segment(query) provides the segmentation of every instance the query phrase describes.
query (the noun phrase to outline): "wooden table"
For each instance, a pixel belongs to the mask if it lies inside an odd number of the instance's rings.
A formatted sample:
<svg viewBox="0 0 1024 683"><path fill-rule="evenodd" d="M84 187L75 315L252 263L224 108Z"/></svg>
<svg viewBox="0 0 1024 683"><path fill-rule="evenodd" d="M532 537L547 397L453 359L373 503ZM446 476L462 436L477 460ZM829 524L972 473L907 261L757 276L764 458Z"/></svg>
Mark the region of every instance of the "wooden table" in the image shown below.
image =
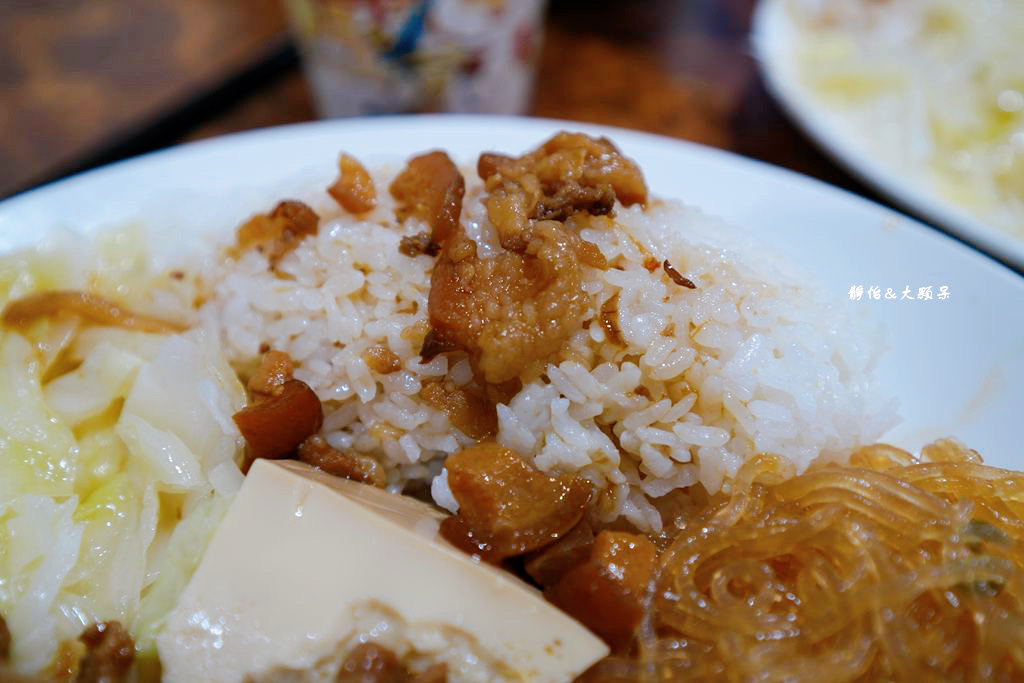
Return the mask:
<svg viewBox="0 0 1024 683"><path fill-rule="evenodd" d="M7 37L0 44L0 197L86 168L183 141L278 124L312 120L315 115L278 0L94 0L75 2L52 0L6 0L0 4L0 21ZM692 140L785 166L868 195L872 194L824 157L789 123L766 92L748 48L748 28L754 0L553 0L546 21L546 32L532 111L535 115L609 124Z"/></svg>

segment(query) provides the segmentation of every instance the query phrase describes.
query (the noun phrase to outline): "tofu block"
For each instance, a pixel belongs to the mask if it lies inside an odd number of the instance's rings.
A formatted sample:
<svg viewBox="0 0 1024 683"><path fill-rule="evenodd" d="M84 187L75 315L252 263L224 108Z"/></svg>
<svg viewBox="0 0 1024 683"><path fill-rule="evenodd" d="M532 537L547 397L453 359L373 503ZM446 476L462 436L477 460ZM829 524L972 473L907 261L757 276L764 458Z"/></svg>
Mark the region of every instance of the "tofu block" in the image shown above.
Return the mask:
<svg viewBox="0 0 1024 683"><path fill-rule="evenodd" d="M417 500L325 474L297 462L257 460L157 640L166 682L269 680L333 680L345 648L366 639L387 643L403 628L412 635L411 657L432 657L420 651L425 641L449 657L449 680L569 681L609 652L605 644L578 623L545 601L538 591L507 572L475 560L449 544L437 534L444 514ZM390 627L378 618L369 633L363 632L366 613L393 615ZM465 666L450 663L454 652L460 652Z"/></svg>

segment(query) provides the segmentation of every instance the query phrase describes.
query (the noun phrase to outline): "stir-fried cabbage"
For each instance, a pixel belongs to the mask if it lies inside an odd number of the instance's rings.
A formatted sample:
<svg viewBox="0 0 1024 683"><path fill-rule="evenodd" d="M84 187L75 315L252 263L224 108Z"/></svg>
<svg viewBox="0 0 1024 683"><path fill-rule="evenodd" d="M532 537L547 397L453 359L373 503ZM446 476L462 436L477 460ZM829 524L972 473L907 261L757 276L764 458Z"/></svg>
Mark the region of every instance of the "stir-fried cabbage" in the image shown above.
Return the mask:
<svg viewBox="0 0 1024 683"><path fill-rule="evenodd" d="M0 575L0 602L9 628L14 635L11 654L13 662L22 671L33 672L46 665L53 656L58 639L66 635L69 614L62 609L60 594L70 572L79 560L84 526L72 519L79 500L73 495L58 503L54 498L32 494L25 494L0 504L0 549Z"/></svg>
<svg viewBox="0 0 1024 683"><path fill-rule="evenodd" d="M154 335L55 319L38 321L25 329L0 328L0 527L0 612L12 632L12 664L17 671L34 674L51 665L62 641L75 640L84 627L97 621L117 620L130 629L141 655L155 654L152 640L190 577L207 542L243 478L236 463L243 441L230 416L244 405L245 391L215 344L198 329L179 335ZM80 272L52 272L45 258L33 260L19 256L0 264L0 305L41 285L52 287L77 286ZM123 273L140 269L137 260L127 257L113 269Z"/></svg>
<svg viewBox="0 0 1024 683"><path fill-rule="evenodd" d="M189 491L201 485L212 467L231 460L235 455L239 433L230 416L244 404L244 392L233 372L216 348L195 332L188 336L169 338L152 361L141 368L126 399L116 430L133 456L150 467L153 475L167 490Z"/></svg>
<svg viewBox="0 0 1024 683"><path fill-rule="evenodd" d="M15 493L57 496L72 495L76 464L76 447L70 426L57 419L46 404L40 381L41 365L29 342L18 333L6 333L0 340L0 413L3 417L0 426L0 491L3 500L10 500Z"/></svg>
<svg viewBox="0 0 1024 683"><path fill-rule="evenodd" d="M799 32L794 51L799 78L854 144L901 174L992 225L1024 238L1024 3L1014 0L788 0L787 6Z"/></svg>
<svg viewBox="0 0 1024 683"><path fill-rule="evenodd" d="M167 540L152 563L154 569L151 580L139 606L133 628L138 648L147 653L156 653L156 637L199 563L201 553L227 510L230 497L223 494L204 497L194 510L173 528Z"/></svg>

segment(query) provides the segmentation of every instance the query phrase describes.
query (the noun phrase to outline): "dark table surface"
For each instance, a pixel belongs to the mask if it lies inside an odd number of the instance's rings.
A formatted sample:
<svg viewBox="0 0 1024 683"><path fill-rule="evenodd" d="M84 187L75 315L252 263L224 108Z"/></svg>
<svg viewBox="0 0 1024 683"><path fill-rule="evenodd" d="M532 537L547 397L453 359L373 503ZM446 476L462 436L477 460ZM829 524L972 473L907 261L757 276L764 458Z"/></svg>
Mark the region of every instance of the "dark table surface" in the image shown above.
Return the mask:
<svg viewBox="0 0 1024 683"><path fill-rule="evenodd" d="M0 197L109 161L185 141L249 129L315 119L311 97L288 36L286 18L277 0L7 0L0 2L0 21L7 37L0 44ZM749 23L754 0L553 0L546 18L545 38L531 113L535 115L615 125L708 144L793 169L873 197L871 193L826 158L792 126L766 92L749 47Z"/></svg>

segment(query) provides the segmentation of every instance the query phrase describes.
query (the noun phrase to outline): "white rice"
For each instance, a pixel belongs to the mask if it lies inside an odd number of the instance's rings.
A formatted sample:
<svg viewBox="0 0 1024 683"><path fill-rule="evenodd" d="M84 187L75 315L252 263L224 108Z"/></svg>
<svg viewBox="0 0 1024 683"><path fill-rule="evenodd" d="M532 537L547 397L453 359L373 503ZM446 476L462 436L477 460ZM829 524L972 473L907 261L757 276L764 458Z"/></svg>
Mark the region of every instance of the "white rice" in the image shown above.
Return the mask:
<svg viewBox="0 0 1024 683"><path fill-rule="evenodd" d="M469 633L451 626L433 623L409 623L393 610L377 601L363 601L351 606L353 626L352 632L330 649L332 654L310 666L299 669L276 669L260 674L249 675L248 683L328 683L335 681L345 659L359 645L369 643L386 648L395 654L401 664L412 673L417 674L436 664L445 664L448 680L464 683L509 683L522 680L521 676L509 669L510 663L496 659Z"/></svg>
<svg viewBox="0 0 1024 683"><path fill-rule="evenodd" d="M612 229L586 229L582 235L599 247L612 267L605 271L588 269L585 288L591 302L586 324L573 334L558 357L524 370L522 391L498 407L499 441L547 472L579 472L603 490L600 508L606 520L623 516L642 530L659 531L662 523L654 502L670 492L700 482L712 493L726 486L741 464L758 453L782 454L801 472L815 460L844 460L855 447L875 441L895 420L894 404L878 400L869 377L876 350L840 314L815 297L814 290L762 259L744 236L679 203L655 201L648 209L617 207ZM325 403L324 437L334 446L376 456L386 464L393 489L415 482L429 483L436 502L451 510L456 506L441 471L444 457L475 442L450 424L447 416L418 397L425 381L446 377L460 387L472 381L472 371L463 354L442 355L423 365L417 356L425 326L432 257L407 257L398 252L400 238L426 229L414 221L397 225L387 188L390 177L377 177L379 208L359 221L345 215L324 218L319 231L279 263L277 275L255 251L225 262L208 276L208 294L199 315L203 324L221 337L226 354L237 364L255 364L261 345L288 352L297 362L296 376L310 385ZM497 248L476 185L468 190L462 219L486 256ZM598 318L602 304L618 293L623 348L608 340ZM374 345L385 345L401 359L401 370L384 376L370 369L362 355ZM663 259L698 286L693 290L673 283L660 266ZM660 265L651 273L643 264L652 255Z"/></svg>

